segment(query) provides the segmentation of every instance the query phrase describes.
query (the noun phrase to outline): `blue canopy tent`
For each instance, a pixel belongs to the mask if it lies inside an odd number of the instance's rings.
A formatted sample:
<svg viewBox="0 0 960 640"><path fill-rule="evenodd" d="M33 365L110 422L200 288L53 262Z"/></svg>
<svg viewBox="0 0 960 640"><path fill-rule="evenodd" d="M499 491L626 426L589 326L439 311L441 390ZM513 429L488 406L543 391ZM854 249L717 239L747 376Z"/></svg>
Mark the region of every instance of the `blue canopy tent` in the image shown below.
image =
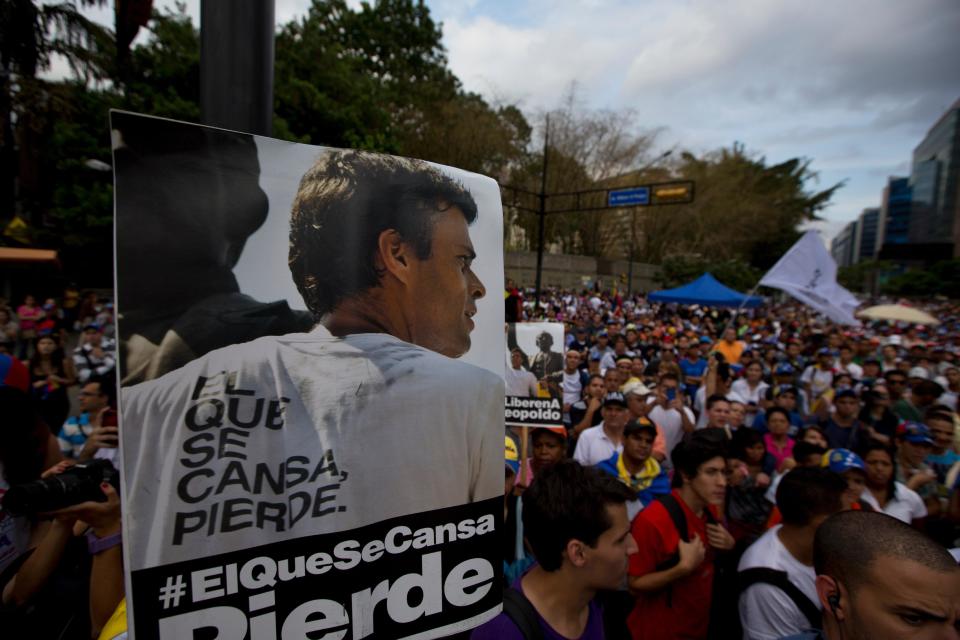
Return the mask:
<svg viewBox="0 0 960 640"><path fill-rule="evenodd" d="M647 297L647 301L654 302L688 304L695 304L714 307L745 307L752 308L761 305L763 301L762 297L745 295L727 287L718 281L710 273L706 273L699 278L692 282L677 288L658 291L650 293Z"/></svg>

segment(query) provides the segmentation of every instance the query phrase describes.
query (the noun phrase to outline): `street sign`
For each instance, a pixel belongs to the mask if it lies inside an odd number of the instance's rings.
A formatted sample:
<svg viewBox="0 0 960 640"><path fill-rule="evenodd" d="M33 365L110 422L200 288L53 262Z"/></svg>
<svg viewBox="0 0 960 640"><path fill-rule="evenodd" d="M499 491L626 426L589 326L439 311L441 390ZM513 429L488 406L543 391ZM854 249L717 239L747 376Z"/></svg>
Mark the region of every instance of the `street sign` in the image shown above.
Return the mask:
<svg viewBox="0 0 960 640"><path fill-rule="evenodd" d="M677 204L693 202L694 182L677 182L658 185L653 186L652 202L656 205L663 204Z"/></svg>
<svg viewBox="0 0 960 640"><path fill-rule="evenodd" d="M607 207L633 206L644 206L649 204L650 198L650 191L649 187L638 187L633 188L608 191Z"/></svg>

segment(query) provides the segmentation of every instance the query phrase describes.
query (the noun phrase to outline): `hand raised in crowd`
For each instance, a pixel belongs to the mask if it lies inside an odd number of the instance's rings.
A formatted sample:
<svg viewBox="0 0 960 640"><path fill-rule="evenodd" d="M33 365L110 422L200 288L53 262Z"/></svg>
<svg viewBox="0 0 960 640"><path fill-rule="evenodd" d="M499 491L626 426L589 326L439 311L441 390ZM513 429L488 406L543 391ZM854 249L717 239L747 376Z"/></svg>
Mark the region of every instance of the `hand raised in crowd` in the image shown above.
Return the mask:
<svg viewBox="0 0 960 640"><path fill-rule="evenodd" d="M116 448L118 444L119 430L117 426L110 426L98 425L93 428L90 435L85 442L83 447L78 457L79 460L83 461L91 459L98 450L106 448Z"/></svg>
<svg viewBox="0 0 960 640"><path fill-rule="evenodd" d="M587 408L588 412L592 413L598 411L601 407L601 399L595 396L591 396L587 404Z"/></svg>
<svg viewBox="0 0 960 640"><path fill-rule="evenodd" d="M682 395L678 392L676 397L668 403L668 408L678 411L682 411L684 408L684 403Z"/></svg>
<svg viewBox="0 0 960 640"><path fill-rule="evenodd" d="M937 477L935 472L930 469L925 469L923 470L917 470L907 482L907 487L915 491L924 486L932 482L936 481Z"/></svg>
<svg viewBox="0 0 960 640"><path fill-rule="evenodd" d="M678 546L679 559L678 566L687 574L692 573L704 561L706 553L706 548L703 542L698 535L694 535L693 539L689 542L679 541Z"/></svg>
<svg viewBox="0 0 960 640"><path fill-rule="evenodd" d="M769 486L771 482L771 477L767 474L762 472L757 474L755 481L756 486L760 488L764 488Z"/></svg>
<svg viewBox="0 0 960 640"><path fill-rule="evenodd" d="M708 536L708 541L711 547L718 550L729 550L734 548L735 544L735 540L731 534L720 524L707 524L706 528Z"/></svg>

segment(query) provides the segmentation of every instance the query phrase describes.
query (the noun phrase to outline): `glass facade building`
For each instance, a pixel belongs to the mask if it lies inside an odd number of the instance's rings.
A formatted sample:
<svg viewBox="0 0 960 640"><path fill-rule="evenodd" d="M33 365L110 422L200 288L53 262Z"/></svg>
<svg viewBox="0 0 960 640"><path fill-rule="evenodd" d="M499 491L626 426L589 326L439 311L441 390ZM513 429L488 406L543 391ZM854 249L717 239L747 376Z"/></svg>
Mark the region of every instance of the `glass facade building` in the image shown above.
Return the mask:
<svg viewBox="0 0 960 640"><path fill-rule="evenodd" d="M960 218L960 130L960 99L932 127L925 138L914 150L912 171L910 179L911 197L911 210L908 236L910 243L954 243L954 254L956 255Z"/></svg>

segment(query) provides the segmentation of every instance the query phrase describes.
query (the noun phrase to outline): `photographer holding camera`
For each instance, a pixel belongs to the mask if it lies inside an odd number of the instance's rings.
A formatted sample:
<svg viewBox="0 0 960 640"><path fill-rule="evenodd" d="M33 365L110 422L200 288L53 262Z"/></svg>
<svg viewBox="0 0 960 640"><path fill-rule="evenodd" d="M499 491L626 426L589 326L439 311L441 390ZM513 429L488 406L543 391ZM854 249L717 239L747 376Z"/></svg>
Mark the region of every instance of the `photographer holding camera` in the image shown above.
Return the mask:
<svg viewBox="0 0 960 640"><path fill-rule="evenodd" d="M97 460L85 465L64 460L44 472L40 480L9 488L3 499L4 511L52 518L44 534L16 572L3 586L3 605L12 609L11 624L26 637L48 637L39 631L41 627L59 635L49 637L70 638L87 638L97 635L124 596L120 524L120 503L116 488L119 476L109 461ZM75 611L63 610L68 602L83 602ZM89 598L75 597L89 589ZM69 592L70 597L56 597Z"/></svg>

